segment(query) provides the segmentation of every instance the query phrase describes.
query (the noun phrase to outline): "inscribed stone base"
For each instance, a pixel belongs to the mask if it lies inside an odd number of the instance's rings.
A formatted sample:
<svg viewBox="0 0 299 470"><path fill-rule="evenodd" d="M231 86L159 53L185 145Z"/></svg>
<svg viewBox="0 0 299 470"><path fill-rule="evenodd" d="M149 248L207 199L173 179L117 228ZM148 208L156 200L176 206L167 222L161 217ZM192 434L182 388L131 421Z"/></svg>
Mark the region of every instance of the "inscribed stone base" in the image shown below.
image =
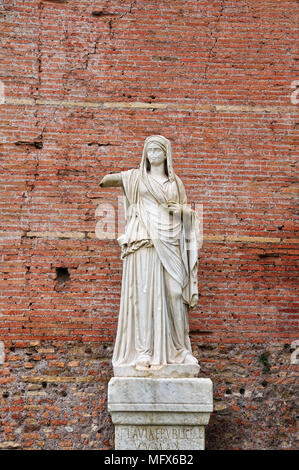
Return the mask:
<svg viewBox="0 0 299 470"><path fill-rule="evenodd" d="M108 408L115 426L115 450L136 450L140 449L155 450L204 450L204 430L209 421L210 414L213 410L212 383L210 379L196 378L165 378L115 377L110 380L108 387Z"/></svg>

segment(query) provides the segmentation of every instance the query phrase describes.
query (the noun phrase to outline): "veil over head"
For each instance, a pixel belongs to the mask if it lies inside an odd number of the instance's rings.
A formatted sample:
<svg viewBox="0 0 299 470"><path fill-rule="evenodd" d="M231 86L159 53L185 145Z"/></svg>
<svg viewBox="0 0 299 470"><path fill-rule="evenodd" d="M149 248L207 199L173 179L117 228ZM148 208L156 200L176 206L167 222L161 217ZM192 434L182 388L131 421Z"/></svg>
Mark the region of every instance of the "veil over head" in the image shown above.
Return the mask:
<svg viewBox="0 0 299 470"><path fill-rule="evenodd" d="M159 135L153 135L146 138L143 149L142 158L140 166L140 171L141 169L142 176L146 176L147 168L146 162L147 158L147 148L150 143L156 143L165 151L167 164L168 176L170 182L174 181L175 177L173 167L172 161L172 157L171 144L169 140L163 136Z"/></svg>

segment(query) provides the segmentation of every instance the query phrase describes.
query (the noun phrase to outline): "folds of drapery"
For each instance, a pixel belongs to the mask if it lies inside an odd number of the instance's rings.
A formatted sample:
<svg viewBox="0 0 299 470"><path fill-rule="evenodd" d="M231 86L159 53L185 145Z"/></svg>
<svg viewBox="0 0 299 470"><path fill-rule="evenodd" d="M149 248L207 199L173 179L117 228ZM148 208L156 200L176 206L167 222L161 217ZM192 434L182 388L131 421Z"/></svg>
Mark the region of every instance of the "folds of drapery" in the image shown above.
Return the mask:
<svg viewBox="0 0 299 470"><path fill-rule="evenodd" d="M181 181L176 175L174 180L177 188L177 202L184 208L182 220L178 222L170 218L167 208L168 201L164 191L162 185L140 170L135 169L121 172L125 199L126 221L126 232L117 239L122 249L122 257L126 256L140 247L153 244L163 266L170 275L181 284L183 291L183 301L190 307L196 306L198 300L197 271L199 224L196 212L188 208L185 190ZM142 194L143 185L146 189L146 198ZM180 249L175 248L178 243Z"/></svg>
<svg viewBox="0 0 299 470"><path fill-rule="evenodd" d="M186 313L187 306L182 303L178 296L172 295L169 299L168 286L169 280L168 275L164 268L154 247L146 248L142 247L137 251L126 257L123 262L123 275L120 310L117 333L112 361L114 366L125 365L133 365L146 359L151 365L174 364L183 364L187 354L191 352L191 346L188 334L188 321Z"/></svg>

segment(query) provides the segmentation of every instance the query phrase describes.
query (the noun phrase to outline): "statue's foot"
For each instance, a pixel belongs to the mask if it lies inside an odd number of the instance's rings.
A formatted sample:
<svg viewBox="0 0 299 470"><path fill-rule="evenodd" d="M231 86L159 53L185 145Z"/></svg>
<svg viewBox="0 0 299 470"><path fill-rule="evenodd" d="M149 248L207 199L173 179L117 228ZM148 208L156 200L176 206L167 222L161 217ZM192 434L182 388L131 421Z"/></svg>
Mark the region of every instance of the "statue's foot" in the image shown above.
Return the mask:
<svg viewBox="0 0 299 470"><path fill-rule="evenodd" d="M197 366L198 362L197 359L190 353L188 353L185 358L184 363L185 364L196 364Z"/></svg>
<svg viewBox="0 0 299 470"><path fill-rule="evenodd" d="M138 359L136 363L136 369L140 369L149 368L150 366L150 358L146 357L141 357L143 358Z"/></svg>

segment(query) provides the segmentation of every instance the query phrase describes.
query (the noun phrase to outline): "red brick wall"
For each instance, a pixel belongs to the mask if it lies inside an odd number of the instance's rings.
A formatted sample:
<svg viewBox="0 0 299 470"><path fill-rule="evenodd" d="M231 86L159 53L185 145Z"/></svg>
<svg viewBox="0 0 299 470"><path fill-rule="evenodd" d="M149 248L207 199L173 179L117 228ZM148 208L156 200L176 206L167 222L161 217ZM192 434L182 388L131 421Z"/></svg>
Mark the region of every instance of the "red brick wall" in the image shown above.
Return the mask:
<svg viewBox="0 0 299 470"><path fill-rule="evenodd" d="M295 1L163 1L159 0L111 1L65 1L3 0L0 10L1 46L0 80L5 85L1 108L1 172L0 287L0 448L83 449L108 449L113 447L113 428L107 411L106 390L112 371L110 362L117 323L121 276L120 250L115 240L99 240L95 237L96 207L105 201L116 207L121 190L99 190L98 183L104 174L138 166L145 136L159 132L172 140L175 170L184 181L190 202L203 203L204 241L199 257L200 306L190 313L191 338L195 354L200 359L202 376L213 379L215 408L207 430L206 449L291 449L295 447L295 402L297 320L296 289L297 237L294 220L296 203L295 152L297 98L295 84L296 15L299 11ZM56 268L68 268L69 278L58 280Z"/></svg>

